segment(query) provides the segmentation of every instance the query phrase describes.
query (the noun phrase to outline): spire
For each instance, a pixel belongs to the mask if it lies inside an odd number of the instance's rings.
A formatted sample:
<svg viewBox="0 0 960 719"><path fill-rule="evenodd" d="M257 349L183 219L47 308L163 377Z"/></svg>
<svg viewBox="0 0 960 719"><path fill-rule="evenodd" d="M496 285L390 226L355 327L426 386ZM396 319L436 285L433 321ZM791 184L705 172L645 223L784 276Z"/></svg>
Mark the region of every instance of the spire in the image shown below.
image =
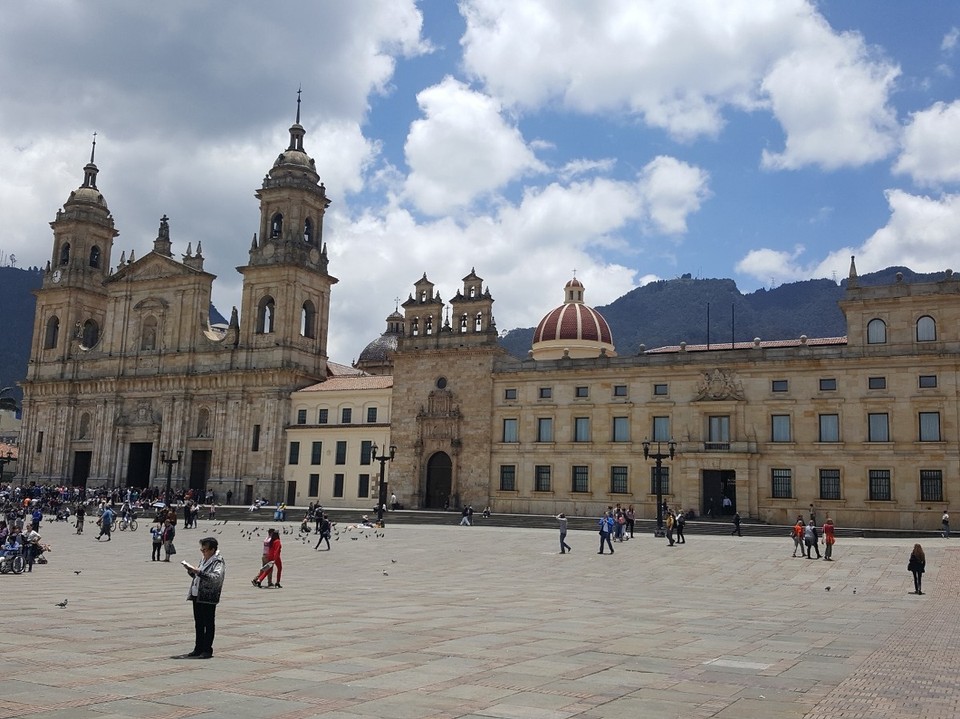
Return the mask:
<svg viewBox="0 0 960 719"><path fill-rule="evenodd" d="M96 132L94 132L93 137L90 161L84 168L84 178L82 187L88 187L93 189L97 189L96 180L98 169L94 162L96 141Z"/></svg>
<svg viewBox="0 0 960 719"><path fill-rule="evenodd" d="M296 119L295 124L300 124L300 111L301 99L302 85L299 85L297 93L297 106Z"/></svg>
<svg viewBox="0 0 960 719"><path fill-rule="evenodd" d="M848 287L857 287L859 282L858 274L856 269L855 262L855 256L851 256L850 270L848 276Z"/></svg>
<svg viewBox="0 0 960 719"><path fill-rule="evenodd" d="M290 144L287 150L297 150L303 152L303 138L305 134L303 127L300 124L300 114L301 94L302 90L298 88L297 95L297 107L296 120L290 129Z"/></svg>
<svg viewBox="0 0 960 719"><path fill-rule="evenodd" d="M96 137L97 133L95 131L93 134L92 146L91 153L90 164L94 164L95 160L95 155Z"/></svg>

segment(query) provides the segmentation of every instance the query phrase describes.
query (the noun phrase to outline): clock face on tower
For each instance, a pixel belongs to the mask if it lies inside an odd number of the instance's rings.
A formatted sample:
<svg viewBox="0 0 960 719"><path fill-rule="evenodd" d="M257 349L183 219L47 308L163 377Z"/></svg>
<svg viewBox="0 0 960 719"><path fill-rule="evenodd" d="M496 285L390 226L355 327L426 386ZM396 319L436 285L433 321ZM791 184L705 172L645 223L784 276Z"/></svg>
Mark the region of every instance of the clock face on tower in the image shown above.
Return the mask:
<svg viewBox="0 0 960 719"><path fill-rule="evenodd" d="M62 278L62 273L59 269L53 272L52 279L54 283L58 283L60 282Z"/></svg>

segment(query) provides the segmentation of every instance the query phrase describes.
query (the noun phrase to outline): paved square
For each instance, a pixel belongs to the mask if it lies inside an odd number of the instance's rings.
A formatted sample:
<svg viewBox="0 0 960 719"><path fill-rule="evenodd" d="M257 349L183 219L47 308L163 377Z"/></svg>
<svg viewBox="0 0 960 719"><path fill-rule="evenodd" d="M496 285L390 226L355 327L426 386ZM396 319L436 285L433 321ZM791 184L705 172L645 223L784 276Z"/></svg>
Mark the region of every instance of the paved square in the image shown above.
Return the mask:
<svg viewBox="0 0 960 719"><path fill-rule="evenodd" d="M814 719L960 716L960 552L950 540L927 540L926 596L914 596L906 563L913 541L843 539L836 545L834 563L793 558L791 539L699 536L689 524L687 545L670 548L648 535L617 545L615 555L597 556L598 535L574 530L567 537L574 551L561 557L554 530L394 525L383 531L339 528L330 552L314 551L315 535L301 542L294 523L279 525L258 519L178 531L176 559L198 560L198 538L214 533L228 564L212 661L170 659L193 648L193 621L185 596L189 579L178 563L151 563L148 526L98 544L93 523L80 538L64 523L45 523L41 534L54 547L48 564L29 574L0 576L4 598L0 642L5 660L0 685L0 717L65 718L360 718L494 717L503 719L646 718ZM252 588L266 526L283 526L284 589Z"/></svg>

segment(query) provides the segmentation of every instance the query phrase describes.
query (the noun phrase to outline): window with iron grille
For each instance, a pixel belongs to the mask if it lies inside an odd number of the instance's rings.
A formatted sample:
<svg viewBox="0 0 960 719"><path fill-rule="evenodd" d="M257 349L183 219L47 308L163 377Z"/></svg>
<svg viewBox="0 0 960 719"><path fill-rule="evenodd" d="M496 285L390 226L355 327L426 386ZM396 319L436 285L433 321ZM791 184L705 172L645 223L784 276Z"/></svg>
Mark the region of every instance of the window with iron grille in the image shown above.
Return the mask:
<svg viewBox="0 0 960 719"><path fill-rule="evenodd" d="M358 485L357 498L367 498L370 494L370 474L360 474L358 477Z"/></svg>
<svg viewBox="0 0 960 719"><path fill-rule="evenodd" d="M309 481L308 496L313 497L319 496L319 490L320 474L309 474Z"/></svg>
<svg viewBox="0 0 960 719"><path fill-rule="evenodd" d="M942 470L920 470L920 499L924 502L943 502L943 489Z"/></svg>
<svg viewBox="0 0 960 719"><path fill-rule="evenodd" d="M891 475L890 470L879 469L869 470L869 499L873 501L888 501L892 499L891 488Z"/></svg>
<svg viewBox="0 0 960 719"><path fill-rule="evenodd" d="M291 465L295 465L299 463L299 459L300 441L294 441L289 443L289 450L288 463Z"/></svg>
<svg viewBox="0 0 960 719"><path fill-rule="evenodd" d="M371 461L372 445L373 445L372 441L366 440L361 441L360 464L363 465L370 465L372 460Z"/></svg>
<svg viewBox="0 0 960 719"><path fill-rule="evenodd" d="M670 484L669 467L663 465L660 469L660 473L661 494L665 495L670 494ZM650 467L650 474L651 478L650 489L650 494L657 494L657 468L655 465Z"/></svg>
<svg viewBox="0 0 960 719"><path fill-rule="evenodd" d="M335 464L342 465L346 463L347 445L347 441L337 441L336 446Z"/></svg>
<svg viewBox="0 0 960 719"><path fill-rule="evenodd" d="M318 412L318 424L327 424L329 421L329 409L320 409Z"/></svg>
<svg viewBox="0 0 960 719"><path fill-rule="evenodd" d="M378 416L378 407L367 407L367 423L376 423Z"/></svg>
<svg viewBox="0 0 960 719"><path fill-rule="evenodd" d="M841 500L841 474L839 469L831 468L819 470L820 499L829 500Z"/></svg>
<svg viewBox="0 0 960 719"><path fill-rule="evenodd" d="M337 498L342 498L344 490L344 474L335 474L334 479L333 496Z"/></svg>
<svg viewBox="0 0 960 719"><path fill-rule="evenodd" d="M611 493L618 494L628 494L628 468L625 466L611 466Z"/></svg>
<svg viewBox="0 0 960 719"><path fill-rule="evenodd" d="M348 424L352 423L352 408L343 408L341 416L341 424Z"/></svg>
<svg viewBox="0 0 960 719"><path fill-rule="evenodd" d="M589 470L587 466L577 465L572 467L572 492L584 493L589 491Z"/></svg>
<svg viewBox="0 0 960 719"><path fill-rule="evenodd" d="M311 465L320 465L322 456L322 442L318 441L311 442Z"/></svg>
<svg viewBox="0 0 960 719"><path fill-rule="evenodd" d="M541 492L547 492L551 491L551 467L548 465L537 465L535 468L535 480L534 491Z"/></svg>
<svg viewBox="0 0 960 719"><path fill-rule="evenodd" d="M771 493L773 498L783 498L785 499L792 498L792 472L790 469L774 468L771 471Z"/></svg>
<svg viewBox="0 0 960 719"><path fill-rule="evenodd" d="M500 491L516 491L516 465L500 465Z"/></svg>
<svg viewBox="0 0 960 719"><path fill-rule="evenodd" d="M301 425L305 425L307 420L307 409L300 409L297 413L297 424Z"/></svg>

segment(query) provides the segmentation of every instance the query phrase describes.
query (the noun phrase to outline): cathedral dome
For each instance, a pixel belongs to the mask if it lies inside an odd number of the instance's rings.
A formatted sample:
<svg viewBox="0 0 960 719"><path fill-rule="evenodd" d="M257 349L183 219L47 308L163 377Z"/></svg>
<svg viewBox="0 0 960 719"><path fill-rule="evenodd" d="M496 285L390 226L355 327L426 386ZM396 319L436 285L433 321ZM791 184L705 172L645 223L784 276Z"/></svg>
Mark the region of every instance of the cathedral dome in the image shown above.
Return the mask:
<svg viewBox="0 0 960 719"><path fill-rule="evenodd" d="M547 313L540 322L535 331L532 349L533 359L556 359L566 356L577 358L597 357L603 353L609 356L615 355L611 331L606 321L600 313L583 303L584 285L574 277L564 287L565 299L563 304Z"/></svg>
<svg viewBox="0 0 960 719"><path fill-rule="evenodd" d="M387 330L379 337L369 343L360 354L358 360L354 363L354 367L370 374L390 374L392 370L392 356L398 346L399 339L403 332L403 315L396 310L387 317Z"/></svg>

